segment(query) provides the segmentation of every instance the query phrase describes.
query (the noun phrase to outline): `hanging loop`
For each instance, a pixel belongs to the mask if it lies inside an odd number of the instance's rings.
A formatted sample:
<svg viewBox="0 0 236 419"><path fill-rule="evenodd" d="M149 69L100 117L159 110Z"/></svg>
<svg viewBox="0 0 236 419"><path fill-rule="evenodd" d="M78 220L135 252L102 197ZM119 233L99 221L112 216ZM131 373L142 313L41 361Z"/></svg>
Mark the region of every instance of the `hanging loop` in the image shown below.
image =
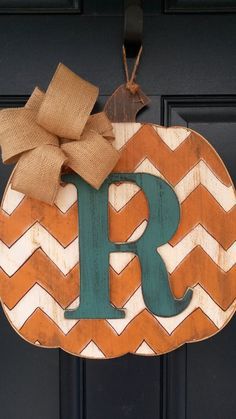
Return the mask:
<svg viewBox="0 0 236 419"><path fill-rule="evenodd" d="M142 45L140 46L134 65L132 72L130 77L129 78L129 73L127 59L127 54L125 46L123 44L123 50L122 48L123 54L123 60L126 78L126 87L132 94L136 94L137 93L139 89L139 85L135 82L136 75L138 68L141 56L143 49Z"/></svg>
<svg viewBox="0 0 236 419"><path fill-rule="evenodd" d="M138 53L142 44L143 26L143 0L124 0L124 46L126 50L127 57L132 57L137 56Z"/></svg>

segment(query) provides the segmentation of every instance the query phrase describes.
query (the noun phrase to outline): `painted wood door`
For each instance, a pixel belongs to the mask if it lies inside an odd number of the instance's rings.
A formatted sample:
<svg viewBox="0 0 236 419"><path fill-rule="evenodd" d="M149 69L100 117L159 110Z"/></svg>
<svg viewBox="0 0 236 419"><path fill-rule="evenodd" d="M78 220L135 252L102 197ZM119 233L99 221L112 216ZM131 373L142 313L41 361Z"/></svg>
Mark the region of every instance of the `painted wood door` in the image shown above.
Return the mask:
<svg viewBox="0 0 236 419"><path fill-rule="evenodd" d="M4 419L22 418L47 419L147 419L234 419L236 414L236 402L233 392L236 367L235 317L222 332L209 340L193 345L187 345L166 356L154 358L127 356L115 360L99 361L80 360L57 350L46 350L33 347L22 340L10 327L2 312L0 318L1 343L0 350L0 417ZM236 153L236 88L234 47L236 39L236 13L235 2L231 0L206 1L190 0L151 0L145 3L144 38L144 52L139 73L139 81L143 89L152 99L151 107L140 116L140 120L170 125L183 125L200 132L213 144L227 165L233 180L236 181L235 159ZM75 71L101 88L101 96L97 111L102 108L107 98L124 79L121 57L123 22L121 0L112 1L78 0L14 0L10 2L3 0L0 4L0 107L22 106L36 84L46 87L58 62L62 61ZM0 186L2 194L12 168L1 166Z"/></svg>

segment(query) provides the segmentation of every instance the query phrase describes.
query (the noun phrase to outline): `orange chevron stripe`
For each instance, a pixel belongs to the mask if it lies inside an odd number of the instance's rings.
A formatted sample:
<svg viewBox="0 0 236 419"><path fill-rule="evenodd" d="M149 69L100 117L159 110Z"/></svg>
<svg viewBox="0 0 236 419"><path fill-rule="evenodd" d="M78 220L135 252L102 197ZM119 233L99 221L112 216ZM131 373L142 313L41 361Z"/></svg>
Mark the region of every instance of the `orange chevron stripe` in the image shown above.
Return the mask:
<svg viewBox="0 0 236 419"><path fill-rule="evenodd" d="M231 186L231 180L220 159L215 152L215 151L201 136L193 131L182 144L173 152L169 148L161 139L151 125L144 125L126 144L122 149L121 157L114 169L115 172L133 172L138 165L147 157L158 169L162 174L172 185L176 185L200 160L204 160L208 164L219 179L227 186Z"/></svg>
<svg viewBox="0 0 236 419"><path fill-rule="evenodd" d="M119 275L111 268L110 271L110 291L111 301L115 306L119 307L123 307L124 305L141 284L141 269L138 257L135 257L128 265Z"/></svg>
<svg viewBox="0 0 236 419"><path fill-rule="evenodd" d="M77 205L76 203L70 208L66 214L64 214L55 206L51 206L33 199L25 198L22 202L16 209L11 216L7 215L3 210L0 210L0 226L1 238L9 247L20 237L37 221L49 231L63 246L67 246L70 242L74 240L78 233L78 224Z"/></svg>
<svg viewBox="0 0 236 419"><path fill-rule="evenodd" d="M58 303L64 308L74 301L79 294L79 287L80 283L79 274L79 265L75 266L66 277L61 272L47 257L41 250L37 250L27 262L10 278L4 271L0 270L0 293L2 301L6 304L9 309L12 309L36 283L40 284L45 290L49 292ZM141 273L139 261L136 256L123 271L119 275L110 267L110 288L111 302L118 307L122 307L139 286L141 282Z"/></svg>
<svg viewBox="0 0 236 419"><path fill-rule="evenodd" d="M143 192L144 191L140 191L118 212L109 204L109 222L110 230L109 228L110 236L110 240L114 242L124 242L128 240L128 239L134 231L145 219L148 220L149 215L147 201Z"/></svg>
<svg viewBox="0 0 236 419"><path fill-rule="evenodd" d="M11 309L17 304L20 300L32 287L36 283L38 283L49 292L58 303L65 309L79 294L79 270L78 265L71 270L67 276L64 276L61 272L47 257L41 250L37 250L21 268L16 272L12 278L10 278L0 269L0 295L3 302Z"/></svg>
<svg viewBox="0 0 236 419"><path fill-rule="evenodd" d="M203 185L199 185L181 205L181 218L178 230L170 242L170 244L174 246L198 224L202 224L211 235L227 250L235 240L235 235L234 228L236 224L236 206L229 213L225 212L214 198L206 189ZM149 218L147 202L143 191L139 191L118 213L111 205L109 208L110 240L114 242L122 242L126 241L137 227L145 220Z"/></svg>
<svg viewBox="0 0 236 419"><path fill-rule="evenodd" d="M235 240L236 210L236 205L229 213L225 212L211 194L200 184L181 205L181 220L177 231L170 243L174 246L198 224L202 224L211 235L227 250L232 245Z"/></svg>
<svg viewBox="0 0 236 419"><path fill-rule="evenodd" d="M215 334L218 330L215 326L199 308L182 323L178 327L170 337L158 322L154 319L152 315L145 310L136 317L128 326L119 337L105 320L83 320L79 321L69 333L65 336L52 321L40 310L36 310L20 330L20 334L27 340L33 343L38 340L43 346L58 346L69 352L78 354L92 339L107 357L120 356L128 352L134 352L144 339L153 348L156 353L162 353L178 347L186 341L199 340L205 337Z"/></svg>
<svg viewBox="0 0 236 419"><path fill-rule="evenodd" d="M236 292L236 283L235 278L236 270L236 266L232 267L230 271L226 273L221 270L204 251L199 246L192 251L170 276L170 281L173 292L176 298L181 298L188 287L191 287L198 283L204 288L221 308L225 310L231 305L235 298Z"/></svg>

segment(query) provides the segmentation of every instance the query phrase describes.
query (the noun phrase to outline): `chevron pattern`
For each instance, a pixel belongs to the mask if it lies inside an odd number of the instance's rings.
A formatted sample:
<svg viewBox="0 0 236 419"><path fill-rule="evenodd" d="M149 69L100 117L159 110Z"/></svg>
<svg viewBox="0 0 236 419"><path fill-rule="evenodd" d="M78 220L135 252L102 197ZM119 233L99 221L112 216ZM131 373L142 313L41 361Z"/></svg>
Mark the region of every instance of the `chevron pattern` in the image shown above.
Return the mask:
<svg viewBox="0 0 236 419"><path fill-rule="evenodd" d="M5 313L15 330L31 343L48 347L59 347L73 354L90 358L112 358L129 352L141 355L155 355L165 353L185 343L204 339L216 333L225 326L235 312L236 306L236 201L234 186L220 158L206 140L194 131L181 127L166 128L149 124L128 123L113 125L116 136L115 145L121 153L121 158L116 167L116 172L138 172L149 173L166 180L175 190L181 205L181 221L178 229L172 240L157 249L167 266L171 288L176 298L181 298L190 286L193 290L193 297L190 305L183 313L171 318L155 317L144 305L141 287L141 268L137 255L130 253L110 253L110 292L112 305L125 309L125 319L115 320L69 320L64 318L64 309L77 307L79 303L79 266L77 196L74 185L61 186L55 205L51 207L28 198L11 189L10 181L4 194L0 216L0 296ZM142 235L148 223L148 205L143 191L136 184L125 182L111 185L109 191L109 217L110 239L117 242L134 241Z"/></svg>

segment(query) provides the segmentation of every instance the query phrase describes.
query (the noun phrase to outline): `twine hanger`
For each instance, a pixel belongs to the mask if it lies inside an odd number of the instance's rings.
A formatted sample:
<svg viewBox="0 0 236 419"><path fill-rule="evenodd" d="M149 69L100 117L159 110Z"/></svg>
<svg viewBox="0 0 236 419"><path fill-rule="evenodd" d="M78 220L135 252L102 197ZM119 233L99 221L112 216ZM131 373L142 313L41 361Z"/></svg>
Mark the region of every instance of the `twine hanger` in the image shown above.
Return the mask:
<svg viewBox="0 0 236 419"><path fill-rule="evenodd" d="M135 61L133 69L131 75L131 77L129 77L129 72L127 60L126 49L124 45L123 45L122 49L123 55L123 59L124 67L126 78L126 87L132 94L136 94L138 92L139 88L139 86L135 81L136 76L142 53L143 49L143 46L141 45Z"/></svg>

